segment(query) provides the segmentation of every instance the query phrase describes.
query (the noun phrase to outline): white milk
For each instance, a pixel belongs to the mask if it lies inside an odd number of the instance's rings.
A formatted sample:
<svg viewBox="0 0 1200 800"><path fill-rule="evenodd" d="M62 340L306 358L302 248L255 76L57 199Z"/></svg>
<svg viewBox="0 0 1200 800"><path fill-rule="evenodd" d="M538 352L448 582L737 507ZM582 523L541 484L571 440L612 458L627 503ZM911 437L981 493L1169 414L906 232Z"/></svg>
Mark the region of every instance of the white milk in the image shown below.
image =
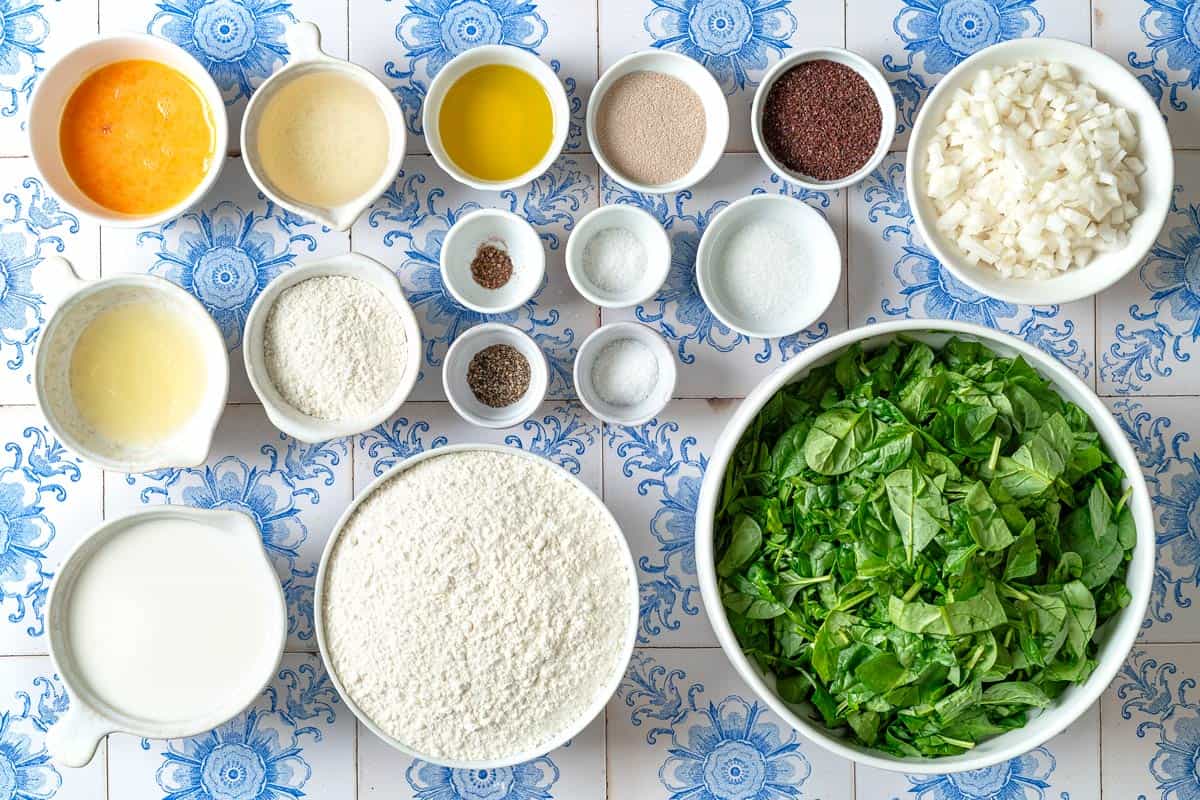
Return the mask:
<svg viewBox="0 0 1200 800"><path fill-rule="evenodd" d="M185 519L156 518L131 526L102 545L82 568L67 602L69 647L79 674L98 698L127 715L162 722L209 716L235 699L252 694L277 657L281 624L277 599L267 593L261 549L248 537Z"/></svg>

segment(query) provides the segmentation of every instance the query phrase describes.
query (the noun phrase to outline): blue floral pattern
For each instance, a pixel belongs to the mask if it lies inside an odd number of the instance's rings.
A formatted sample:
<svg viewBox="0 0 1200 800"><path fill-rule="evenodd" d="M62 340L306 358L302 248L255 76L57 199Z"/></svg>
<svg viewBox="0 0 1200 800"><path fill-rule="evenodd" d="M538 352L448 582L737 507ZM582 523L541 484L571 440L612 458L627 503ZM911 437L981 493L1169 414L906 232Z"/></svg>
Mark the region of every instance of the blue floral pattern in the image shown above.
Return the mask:
<svg viewBox="0 0 1200 800"><path fill-rule="evenodd" d="M257 85L270 76L276 67L285 63L289 54L284 39L286 27L295 20L287 0L163 0L157 6L158 10L147 25L147 32L162 36L186 50L205 67L223 93L228 104L250 96Z"/></svg>
<svg viewBox="0 0 1200 800"><path fill-rule="evenodd" d="M1144 0L1146 6L1139 19L1139 27L1147 40L1148 54L1141 57L1136 49L1129 51L1126 58L1130 66L1139 73L1138 78L1163 110L1186 111L1189 103L1179 95L1200 87L1200 5L1193 0Z"/></svg>
<svg viewBox="0 0 1200 800"><path fill-rule="evenodd" d="M937 776L909 776L909 793L919 800L1044 800L1051 776L1056 766L1056 759L1046 747L1038 747L1018 757L991 767ZM1059 794L1059 800L1070 800L1070 794L1064 791Z"/></svg>
<svg viewBox="0 0 1200 800"><path fill-rule="evenodd" d="M1116 696L1121 701L1121 717L1126 720L1138 719L1135 731L1137 739L1150 739L1156 747L1148 763L1149 774L1156 782L1160 800L1200 800L1200 772L1195 768L1200 761L1200 704L1190 695L1197 685L1193 677L1177 678L1178 668L1174 662L1161 661L1145 651L1135 649L1115 680Z"/></svg>
<svg viewBox="0 0 1200 800"><path fill-rule="evenodd" d="M49 32L49 26L45 17L42 13L43 3L26 0L0 0L0 102L0 116L12 117L29 101L38 78L45 68L39 63L43 51L40 46L45 40Z"/></svg>
<svg viewBox="0 0 1200 800"><path fill-rule="evenodd" d="M16 691L15 696L17 704L0 713L0 797L12 800L48 800L56 795L62 783L61 775L53 764L44 746L45 732L68 709L68 698L57 674L33 678L31 691Z"/></svg>
<svg viewBox="0 0 1200 800"><path fill-rule="evenodd" d="M944 75L965 59L986 47L1001 41L1027 36L1040 36L1045 27L1045 19L1037 9L1037 0L903 0L903 7L893 21L893 29L904 45L905 56L898 60L888 53L882 62L897 101L898 113L898 134L912 126L919 106L938 76Z"/></svg>
<svg viewBox="0 0 1200 800"><path fill-rule="evenodd" d="M415 800L550 800L553 796L551 790L559 777L559 769L549 757L541 757L515 766L490 769L451 769L415 759L406 771L405 777L414 794Z"/></svg>
<svg viewBox="0 0 1200 800"><path fill-rule="evenodd" d="M717 80L727 95L757 84L757 76L767 69L769 55L781 56L790 46L788 41L797 29L797 21L786 0L653 0L653 7L644 20L644 28L653 38L653 47L676 51L703 63Z"/></svg>
<svg viewBox="0 0 1200 800"><path fill-rule="evenodd" d="M157 230L143 232L137 236L138 245L157 244L156 260L149 270L179 285L197 298L212 315L231 350L240 347L245 320L254 301L267 283L285 269L293 265L298 252L311 252L316 249L316 239L309 233L294 233L289 222L281 216L244 211L232 202L222 201L209 211L189 212L164 224Z"/></svg>

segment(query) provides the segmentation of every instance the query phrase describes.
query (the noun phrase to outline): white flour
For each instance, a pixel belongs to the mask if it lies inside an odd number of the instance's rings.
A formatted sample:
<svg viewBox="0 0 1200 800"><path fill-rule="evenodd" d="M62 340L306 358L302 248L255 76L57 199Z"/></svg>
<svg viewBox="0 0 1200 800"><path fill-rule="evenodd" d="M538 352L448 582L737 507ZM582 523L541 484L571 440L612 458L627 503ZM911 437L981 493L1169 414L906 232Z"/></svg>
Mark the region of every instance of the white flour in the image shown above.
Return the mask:
<svg viewBox="0 0 1200 800"><path fill-rule="evenodd" d="M327 563L322 610L329 656L347 694L385 732L429 757L465 760L500 759L547 744L579 718L624 664L619 662L633 614L633 576L617 539L622 535L600 503L543 462L515 454L476 451L438 455L405 471L366 498L348 521Z"/></svg>
<svg viewBox="0 0 1200 800"><path fill-rule="evenodd" d="M402 318L392 303L372 284L350 276L329 276L306 279L283 291L272 306L264 327L264 356L270 380L288 403L305 414L324 420L345 419L378 410L400 383L406 364L407 352Z"/></svg>

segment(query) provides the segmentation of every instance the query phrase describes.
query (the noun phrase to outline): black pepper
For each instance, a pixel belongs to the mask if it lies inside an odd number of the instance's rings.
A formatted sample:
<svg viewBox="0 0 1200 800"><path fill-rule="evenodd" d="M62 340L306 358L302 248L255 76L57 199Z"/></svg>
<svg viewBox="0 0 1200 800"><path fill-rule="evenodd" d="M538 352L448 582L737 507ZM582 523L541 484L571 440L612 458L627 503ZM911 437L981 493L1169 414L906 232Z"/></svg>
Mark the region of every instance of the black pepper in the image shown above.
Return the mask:
<svg viewBox="0 0 1200 800"><path fill-rule="evenodd" d="M480 245L470 266L472 276L476 283L486 289L493 290L498 289L505 285L511 277L513 272L513 265L510 257L505 250L490 243Z"/></svg>
<svg viewBox="0 0 1200 800"><path fill-rule="evenodd" d="M872 156L882 136L882 112L875 94L863 76L848 66L825 59L800 63L780 76L771 87L764 103L761 128L764 144L777 161L790 170L820 181L838 180L857 172Z"/></svg>
<svg viewBox="0 0 1200 800"><path fill-rule="evenodd" d="M493 408L503 408L516 402L524 396L530 385L531 373L529 362L521 352L511 345L497 344L482 349L473 356L467 368L467 382L475 397L483 404Z"/></svg>

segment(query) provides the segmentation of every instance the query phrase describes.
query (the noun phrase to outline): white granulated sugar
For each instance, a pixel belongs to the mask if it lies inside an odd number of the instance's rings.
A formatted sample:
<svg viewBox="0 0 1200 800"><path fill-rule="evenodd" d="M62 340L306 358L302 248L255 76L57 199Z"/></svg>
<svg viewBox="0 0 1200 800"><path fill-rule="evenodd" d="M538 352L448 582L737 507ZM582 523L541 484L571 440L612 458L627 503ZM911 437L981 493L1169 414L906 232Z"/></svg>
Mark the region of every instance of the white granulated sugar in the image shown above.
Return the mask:
<svg viewBox="0 0 1200 800"><path fill-rule="evenodd" d="M282 291L271 308L264 327L264 356L269 378L286 402L305 414L324 420L344 419L376 411L392 395L404 374L407 357L406 338L399 310L377 288L364 280L347 276L328 276L304 280Z"/></svg>
<svg viewBox="0 0 1200 800"><path fill-rule="evenodd" d="M615 406L631 406L644 400L654 389L658 383L659 371L657 358L647 345L633 338L625 338L610 342L597 354L590 373L592 384L598 396L605 402Z"/></svg>
<svg viewBox="0 0 1200 800"><path fill-rule="evenodd" d="M618 227L610 227L598 231L587 241L582 258L583 271L590 282L605 292L620 293L628 292L638 284L646 270L646 251L640 239L627 229Z"/></svg>
<svg viewBox="0 0 1200 800"><path fill-rule="evenodd" d="M731 233L719 259L716 280L722 295L736 316L758 322L774 322L792 317L806 288L807 279L812 268L809 248L787 225L773 220L755 220Z"/></svg>
<svg viewBox="0 0 1200 800"><path fill-rule="evenodd" d="M636 602L630 565L619 544L621 533L600 503L549 465L531 457L491 451L466 451L435 456L390 479L365 498L345 525L328 561L322 605L327 652L347 694L382 731L428 757L461 760L496 760L538 749L577 721L624 665L621 661Z"/></svg>

